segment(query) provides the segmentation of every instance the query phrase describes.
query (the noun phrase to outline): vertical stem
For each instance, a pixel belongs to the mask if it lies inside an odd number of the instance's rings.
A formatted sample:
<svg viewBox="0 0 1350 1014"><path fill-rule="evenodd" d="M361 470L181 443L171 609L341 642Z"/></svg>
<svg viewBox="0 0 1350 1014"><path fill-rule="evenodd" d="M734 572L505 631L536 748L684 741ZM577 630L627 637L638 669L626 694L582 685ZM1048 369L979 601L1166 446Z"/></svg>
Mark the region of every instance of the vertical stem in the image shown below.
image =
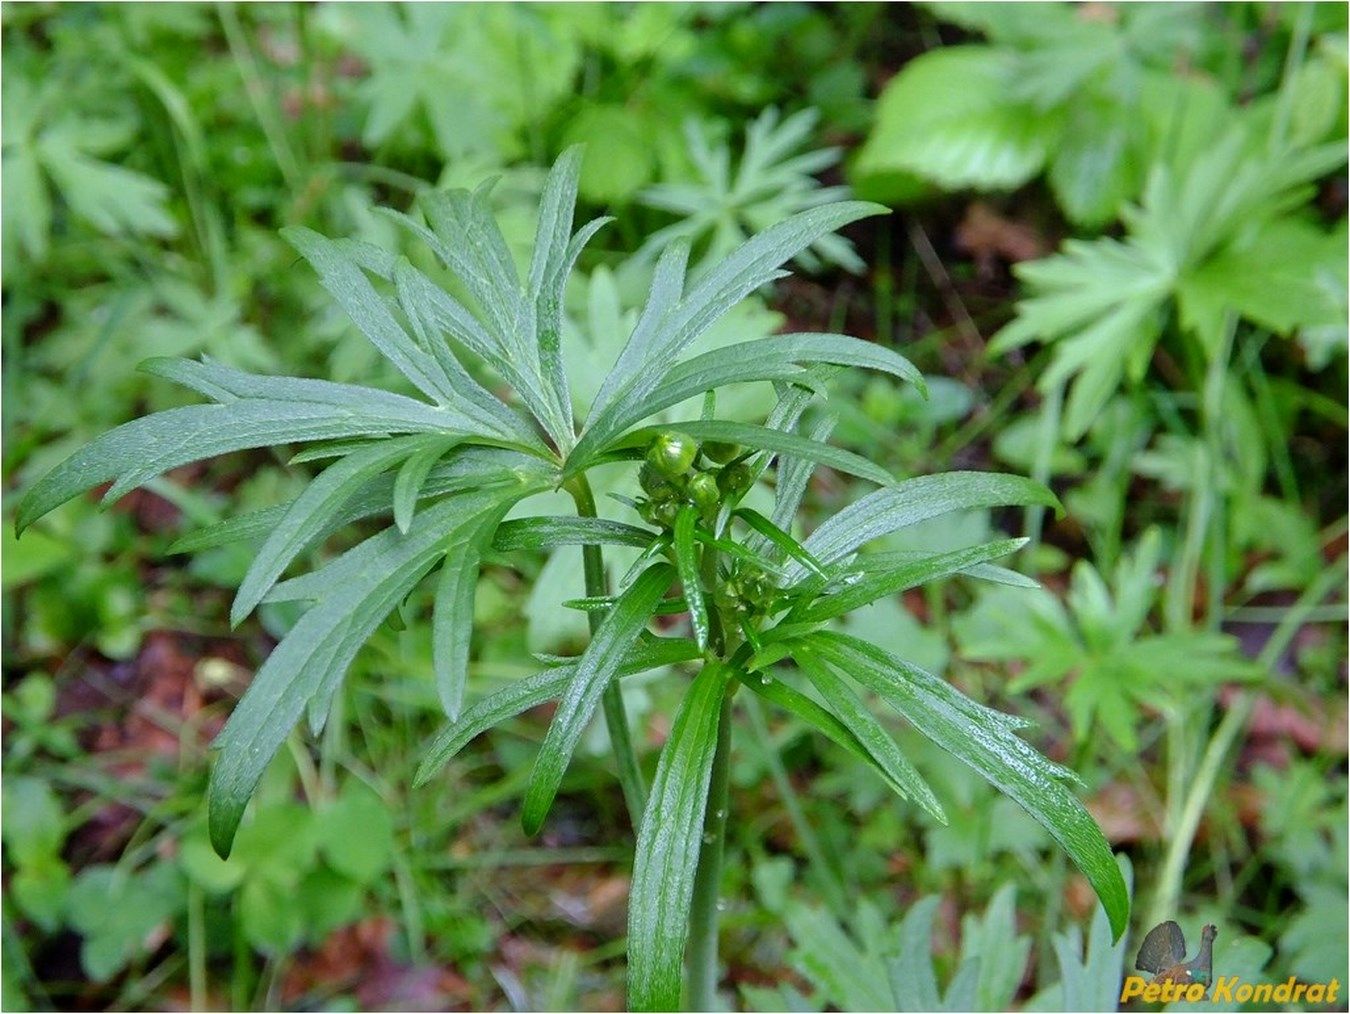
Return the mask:
<svg viewBox="0 0 1350 1014"><path fill-rule="evenodd" d="M204 898L202 889L195 884L190 884L188 890L188 951L190 1009L195 1012L208 1010L206 962L206 940Z"/></svg>
<svg viewBox="0 0 1350 1014"><path fill-rule="evenodd" d="M623 792L633 828L639 827L646 801L646 786L629 733L626 712L618 682L614 680L602 696L602 706ZM582 545L585 588L588 596L601 597L607 594L607 580L601 547L597 545ZM595 501L588 481L583 474L567 482L565 487L572 496L580 517L597 517ZM603 617L598 611L590 611L588 615L591 632L595 632Z"/></svg>
<svg viewBox="0 0 1350 1014"><path fill-rule="evenodd" d="M1053 385L1044 397L1031 478L1048 487L1052 471L1054 452L1059 441L1065 385L1062 381ZM1028 555L1040 547L1045 509L1040 504L1026 507L1024 521L1024 533L1029 540L1023 552Z"/></svg>
<svg viewBox="0 0 1350 1014"><path fill-rule="evenodd" d="M718 907L729 800L729 765L731 722L731 700L735 685L733 680L724 695L719 718L718 735L709 785L702 844L696 869L690 911L690 930L686 953L686 985L690 1009L698 1011L716 1010L716 989L718 981ZM709 652L725 658L727 646L726 627L713 595L718 577L718 553L712 546L704 546L700 563L700 577L709 606Z"/></svg>
<svg viewBox="0 0 1350 1014"><path fill-rule="evenodd" d="M1246 726L1256 702L1257 691L1247 690L1233 703L1209 740L1175 825L1168 829L1168 845L1159 877L1149 924L1155 924L1174 915L1180 895L1184 870L1203 811L1229 751L1239 734ZM1345 560L1343 556L1320 575L1303 593L1264 646L1256 661L1257 665L1269 671L1302 625L1308 613L1344 579Z"/></svg>
<svg viewBox="0 0 1350 1014"><path fill-rule="evenodd" d="M719 721L717 744L713 762L702 845L696 870L690 914L690 931L686 955L686 972L689 1010L711 1011L716 1009L716 988L718 981L718 911L725 832L727 822L731 717L731 694L729 689L723 699Z"/></svg>

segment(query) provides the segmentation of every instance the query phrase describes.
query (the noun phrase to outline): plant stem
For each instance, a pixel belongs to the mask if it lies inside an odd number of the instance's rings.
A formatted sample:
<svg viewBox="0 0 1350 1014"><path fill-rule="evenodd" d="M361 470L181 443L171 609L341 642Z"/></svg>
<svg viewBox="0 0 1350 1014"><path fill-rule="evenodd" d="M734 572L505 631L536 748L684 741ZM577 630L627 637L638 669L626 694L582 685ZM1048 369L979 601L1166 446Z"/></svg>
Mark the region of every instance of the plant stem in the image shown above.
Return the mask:
<svg viewBox="0 0 1350 1014"><path fill-rule="evenodd" d="M1256 702L1257 691L1248 690L1232 704L1209 741L1175 825L1169 828L1169 839L1149 922L1150 926L1173 916L1180 894L1182 875L1204 808L1219 774L1221 766L1239 733L1245 728ZM1328 568L1308 587L1264 646L1257 660L1258 665L1269 671L1305 620L1307 611L1311 610L1344 579L1344 557Z"/></svg>
<svg viewBox="0 0 1350 1014"><path fill-rule="evenodd" d="M819 839L806 817L796 792L791 783L778 750L774 743L758 698L752 693L745 696L745 709L778 793L809 863L815 871L830 908L841 918L846 917L850 912L847 892L840 872L828 860Z"/></svg>
<svg viewBox="0 0 1350 1014"><path fill-rule="evenodd" d="M629 733L627 717L619 685L615 680L605 691L602 698L602 706L623 792L633 828L639 827L646 801L646 786ZM609 593L601 546L597 545L582 545L585 588L588 596L601 597ZM595 501L588 481L583 473L569 480L565 487L574 499L579 517L597 517ZM587 614L591 632L595 633L603 617L602 613L593 611Z"/></svg>
<svg viewBox="0 0 1350 1014"><path fill-rule="evenodd" d="M696 870L690 913L690 930L686 955L686 975L689 1009L697 1011L716 1010L716 989L718 981L718 912L723 853L728 810L729 761L731 724L731 688L722 700L717 743L712 769L702 845Z"/></svg>

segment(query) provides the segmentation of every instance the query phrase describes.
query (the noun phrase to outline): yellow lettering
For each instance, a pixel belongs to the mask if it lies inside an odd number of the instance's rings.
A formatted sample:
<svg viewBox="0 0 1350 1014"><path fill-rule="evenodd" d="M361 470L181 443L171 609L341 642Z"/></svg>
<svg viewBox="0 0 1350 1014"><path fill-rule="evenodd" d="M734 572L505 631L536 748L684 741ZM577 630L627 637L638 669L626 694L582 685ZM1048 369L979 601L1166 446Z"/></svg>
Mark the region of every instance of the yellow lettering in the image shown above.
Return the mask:
<svg viewBox="0 0 1350 1014"><path fill-rule="evenodd" d="M1274 999L1278 999L1277 995L1279 991L1272 983L1261 983L1252 988L1252 999L1256 1002L1262 1002L1269 1003ZM1285 997L1281 1002L1288 999Z"/></svg>
<svg viewBox="0 0 1350 1014"><path fill-rule="evenodd" d="M1185 990L1184 999L1190 1002L1199 1002L1204 999L1205 991L1205 984L1200 982L1196 982L1189 985Z"/></svg>
<svg viewBox="0 0 1350 1014"><path fill-rule="evenodd" d="M1332 1004L1336 1002L1338 990L1340 985L1338 980L1333 978L1327 986L1326 999L1327 1003Z"/></svg>
<svg viewBox="0 0 1350 1014"><path fill-rule="evenodd" d="M1141 995L1145 989L1146 981L1143 977L1139 976L1130 975L1125 978L1122 988L1120 999L1122 1003Z"/></svg>
<svg viewBox="0 0 1350 1014"><path fill-rule="evenodd" d="M1233 990L1237 982L1237 976L1231 976L1225 977L1221 976L1215 980L1211 1000L1215 1003L1225 1002L1229 1003L1233 1002Z"/></svg>
<svg viewBox="0 0 1350 1014"><path fill-rule="evenodd" d="M1142 999L1148 1003L1158 1002L1161 996L1162 988L1160 984L1151 982L1145 988L1142 994Z"/></svg>
<svg viewBox="0 0 1350 1014"><path fill-rule="evenodd" d="M1299 983L1294 986L1292 998L1291 998L1293 1002L1299 1002L1308 988L1308 985L1303 983Z"/></svg>
<svg viewBox="0 0 1350 1014"><path fill-rule="evenodd" d="M1319 983L1309 985L1306 997L1308 1003L1313 1004L1320 1004L1325 1001L1327 988L1325 984Z"/></svg>
<svg viewBox="0 0 1350 1014"><path fill-rule="evenodd" d="M1234 995L1238 1002L1243 1003L1249 1002L1252 998L1254 990L1252 984L1243 983L1234 990Z"/></svg>

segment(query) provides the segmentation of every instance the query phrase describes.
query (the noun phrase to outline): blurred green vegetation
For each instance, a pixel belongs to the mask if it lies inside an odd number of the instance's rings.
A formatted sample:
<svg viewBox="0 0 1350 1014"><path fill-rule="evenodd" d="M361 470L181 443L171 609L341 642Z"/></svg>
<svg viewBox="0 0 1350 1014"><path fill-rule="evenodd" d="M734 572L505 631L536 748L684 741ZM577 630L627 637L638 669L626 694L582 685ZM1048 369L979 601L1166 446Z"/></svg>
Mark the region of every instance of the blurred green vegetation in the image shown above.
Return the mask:
<svg viewBox="0 0 1350 1014"><path fill-rule="evenodd" d="M14 540L13 495L97 432L187 396L135 368L147 356L204 354L250 370L398 384L276 232L294 223L426 257L377 207L409 208L420 189L497 181L490 200L516 250L529 243L543 169L569 143L588 144L581 194L590 212L616 215L568 292L569 360L607 366L625 339L661 242L687 235L701 259L848 186L897 212L816 245L790 278L738 306L728 335L840 329L898 347L930 376L931 399L861 374L835 382L836 439L900 474L998 466L1050 481L1068 505L1065 518L972 515L908 530L879 549L958 547L997 529L1036 536L1023 561L1045 588L976 591L958 579L867 608L849 626L1029 720L1035 745L1080 773L1091 809L1134 873L1135 936L1112 948L1091 893L1031 819L905 727L893 730L948 803L949 825L897 804L844 751L753 709L736 757L722 943L727 1004L750 1009L976 1008L1105 1009L1142 933L1162 918L1220 926L1214 964L1226 975L1346 979L1346 8L1339 4L359 5L12 4L3 8L4 1008L589 1009L621 1004L627 853L611 843L624 806L597 734L540 842L524 839L513 816L546 721L528 714L456 758L444 779L413 792L412 774L437 723L426 593L418 592L371 641L318 742L297 732L268 776L228 863L208 849L202 804L210 737L293 614L280 604L231 632L228 598L251 559L248 545L169 556L173 539L204 524L289 498L302 481L278 454L251 451L175 471L106 512L82 497ZM576 553L564 549L524 574L489 564L480 581L471 693L531 673L532 652L576 650L586 627L555 604L582 593ZM669 691L645 677L626 690L646 761L669 729ZM846 480L813 482L808 515L852 499Z"/></svg>

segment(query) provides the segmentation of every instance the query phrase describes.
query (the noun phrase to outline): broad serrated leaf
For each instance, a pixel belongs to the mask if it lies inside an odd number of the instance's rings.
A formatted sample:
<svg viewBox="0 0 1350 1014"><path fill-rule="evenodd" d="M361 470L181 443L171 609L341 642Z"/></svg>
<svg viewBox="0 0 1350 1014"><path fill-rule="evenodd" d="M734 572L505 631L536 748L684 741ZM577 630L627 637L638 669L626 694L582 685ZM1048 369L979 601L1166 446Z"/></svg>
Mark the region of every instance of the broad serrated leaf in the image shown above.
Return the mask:
<svg viewBox="0 0 1350 1014"><path fill-rule="evenodd" d="M701 649L706 649L708 644L710 620L700 581L699 558L695 542L695 530L698 520L698 509L692 505L687 505L678 512L673 530L673 546L678 573L688 607L695 638Z"/></svg>
<svg viewBox="0 0 1350 1014"><path fill-rule="evenodd" d="M662 752L638 833L629 908L628 995L630 1010L681 1010L682 968L695 875L702 844L709 789L723 700L733 670L723 662L709 662L689 687Z"/></svg>
<svg viewBox="0 0 1350 1014"><path fill-rule="evenodd" d="M947 822L943 808L923 778L860 698L827 666L820 661L811 650L799 645L793 657L820 693L832 713L849 729L877 766L886 772L887 781L899 789L902 797L914 801L942 824Z"/></svg>
<svg viewBox="0 0 1350 1014"><path fill-rule="evenodd" d="M890 703L925 736L969 766L1020 805L1057 840L1092 885L1107 912L1115 939L1126 930L1130 905L1128 893L1109 845L1089 813L1060 780L1076 778L1071 771L1045 758L1014 733L1015 719L977 704L940 679L868 643L842 634L819 632L805 638L810 648L829 664L840 669Z"/></svg>
<svg viewBox="0 0 1350 1014"><path fill-rule="evenodd" d="M419 765L414 782L415 787L423 785L433 777L466 745L479 735L500 724L506 719L562 696L575 675L577 663L573 661L554 666L535 675L519 681L472 705L436 736ZM617 673L620 677L696 659L701 653L697 645L685 639L644 636L627 653Z"/></svg>
<svg viewBox="0 0 1350 1014"><path fill-rule="evenodd" d="M622 594L597 628L589 645L578 661L576 673L559 705L536 760L522 807L522 825L528 835L539 830L551 806L577 743L617 670L623 654L642 631L672 579L675 571L666 564L658 563L643 573Z"/></svg>

